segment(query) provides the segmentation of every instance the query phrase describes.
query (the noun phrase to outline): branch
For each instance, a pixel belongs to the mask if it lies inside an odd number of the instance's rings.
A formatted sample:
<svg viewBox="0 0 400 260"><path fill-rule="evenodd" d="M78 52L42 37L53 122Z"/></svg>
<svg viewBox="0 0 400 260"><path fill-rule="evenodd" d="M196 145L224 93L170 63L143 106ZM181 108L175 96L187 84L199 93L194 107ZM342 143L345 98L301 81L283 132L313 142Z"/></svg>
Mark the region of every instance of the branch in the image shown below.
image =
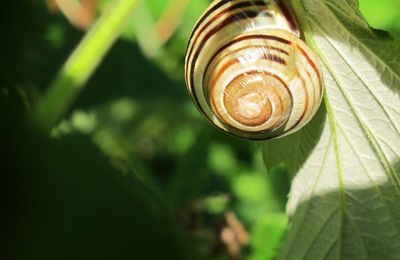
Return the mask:
<svg viewBox="0 0 400 260"><path fill-rule="evenodd" d="M48 90L36 106L34 113L34 120L38 127L48 132L61 118L84 86L103 58L120 34L124 26L132 14L140 0L118 0L110 9L104 12L97 22L86 35L68 59L50 86Z"/></svg>

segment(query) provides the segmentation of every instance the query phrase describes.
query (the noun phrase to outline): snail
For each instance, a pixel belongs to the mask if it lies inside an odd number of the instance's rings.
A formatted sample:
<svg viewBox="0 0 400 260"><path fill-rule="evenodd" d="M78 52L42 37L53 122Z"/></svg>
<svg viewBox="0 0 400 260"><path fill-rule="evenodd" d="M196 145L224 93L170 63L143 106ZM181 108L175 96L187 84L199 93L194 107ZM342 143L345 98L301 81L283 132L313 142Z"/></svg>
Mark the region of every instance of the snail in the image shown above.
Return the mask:
<svg viewBox="0 0 400 260"><path fill-rule="evenodd" d="M300 30L292 12L282 0L214 0L195 25L189 40L185 60L185 79L188 91L200 111L217 127L227 132L240 137L253 140L261 140L282 137L299 130L311 119L320 106L323 94L323 83L321 70L316 56L301 38Z"/></svg>

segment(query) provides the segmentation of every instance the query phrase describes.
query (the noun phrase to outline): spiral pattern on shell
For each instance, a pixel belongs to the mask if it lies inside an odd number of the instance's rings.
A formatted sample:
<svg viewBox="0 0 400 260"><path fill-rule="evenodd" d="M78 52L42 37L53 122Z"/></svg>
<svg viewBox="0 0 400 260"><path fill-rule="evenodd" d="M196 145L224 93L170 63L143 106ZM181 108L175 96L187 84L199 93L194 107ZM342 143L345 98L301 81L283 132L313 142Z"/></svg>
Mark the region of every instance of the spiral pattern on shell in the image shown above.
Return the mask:
<svg viewBox="0 0 400 260"><path fill-rule="evenodd" d="M185 77L188 90L200 111L219 128L225 131L244 138L259 140L279 137L295 132L307 123L317 111L322 99L323 91L323 84L321 72L316 56L300 37L299 29L290 11L280 0L216 0L210 6L196 24L189 41L185 63Z"/></svg>

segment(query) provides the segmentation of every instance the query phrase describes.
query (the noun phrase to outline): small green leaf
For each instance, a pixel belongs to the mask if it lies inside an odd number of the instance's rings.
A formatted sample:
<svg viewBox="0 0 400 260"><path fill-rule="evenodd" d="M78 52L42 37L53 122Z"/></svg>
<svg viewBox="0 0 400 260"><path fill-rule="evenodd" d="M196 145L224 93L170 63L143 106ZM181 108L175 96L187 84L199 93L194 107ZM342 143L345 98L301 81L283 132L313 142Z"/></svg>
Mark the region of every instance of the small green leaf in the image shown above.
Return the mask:
<svg viewBox="0 0 400 260"><path fill-rule="evenodd" d="M257 260L274 259L276 256L278 251L278 247L283 237L286 230L287 222L287 218L285 214L277 213L268 213L261 216L257 221L255 225L252 229L251 236L252 237L251 242L252 253L250 257L251 260Z"/></svg>
<svg viewBox="0 0 400 260"><path fill-rule="evenodd" d="M387 34L372 30L358 10L358 2L354 0L292 0L292 4L303 28L306 40L319 56L323 69L326 91L322 108L310 124L297 134L280 140L264 143L263 148L266 164L272 166L284 161L293 178L289 201L287 208L292 224L280 255L278 259L353 259L400 259L400 175L400 42L391 38Z"/></svg>

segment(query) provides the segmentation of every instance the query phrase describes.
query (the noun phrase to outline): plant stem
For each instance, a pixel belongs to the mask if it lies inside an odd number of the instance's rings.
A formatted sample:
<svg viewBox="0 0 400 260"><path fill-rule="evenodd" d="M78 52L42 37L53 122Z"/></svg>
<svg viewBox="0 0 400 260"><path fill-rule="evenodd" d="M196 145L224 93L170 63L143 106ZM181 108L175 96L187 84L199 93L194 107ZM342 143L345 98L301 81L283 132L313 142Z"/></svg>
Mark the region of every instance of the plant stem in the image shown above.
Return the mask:
<svg viewBox="0 0 400 260"><path fill-rule="evenodd" d="M53 126L57 123L68 109L71 104L95 70L107 52L115 41L119 36L124 26L132 14L140 0L118 0L113 4L109 10L105 11L96 23L85 36L66 62L54 80L45 94L39 101L34 112L34 120L38 127L46 131L50 131Z"/></svg>

